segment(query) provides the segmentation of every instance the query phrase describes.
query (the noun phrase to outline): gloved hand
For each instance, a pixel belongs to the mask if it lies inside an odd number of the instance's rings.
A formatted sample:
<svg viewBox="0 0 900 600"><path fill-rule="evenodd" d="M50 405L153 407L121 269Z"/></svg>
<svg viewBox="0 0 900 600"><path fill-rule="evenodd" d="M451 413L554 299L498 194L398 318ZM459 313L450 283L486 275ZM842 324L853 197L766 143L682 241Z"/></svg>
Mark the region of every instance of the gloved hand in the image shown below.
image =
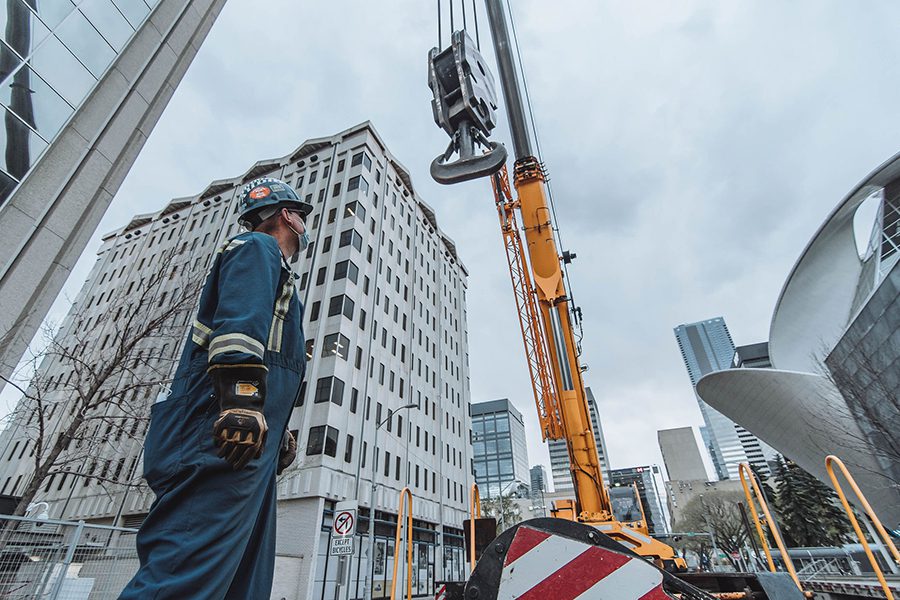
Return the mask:
<svg viewBox="0 0 900 600"><path fill-rule="evenodd" d="M283 471L291 465L295 460L297 456L297 443L295 437L286 429L280 450L277 469L277 475L281 475Z"/></svg>
<svg viewBox="0 0 900 600"><path fill-rule="evenodd" d="M225 459L235 470L242 469L252 458L258 458L262 453L267 435L267 426L263 411L263 407L266 394L266 381L267 371L261 367L213 368L209 373L212 380L214 392L220 406L220 414L214 425L213 434L219 450L218 456Z"/></svg>

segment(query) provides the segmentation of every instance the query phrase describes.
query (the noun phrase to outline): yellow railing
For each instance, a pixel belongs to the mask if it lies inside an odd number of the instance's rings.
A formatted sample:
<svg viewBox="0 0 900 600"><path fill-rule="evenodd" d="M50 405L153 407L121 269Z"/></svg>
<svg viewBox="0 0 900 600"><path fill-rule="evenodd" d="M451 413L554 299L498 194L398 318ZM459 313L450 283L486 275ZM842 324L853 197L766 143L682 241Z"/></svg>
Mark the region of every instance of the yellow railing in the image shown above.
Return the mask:
<svg viewBox="0 0 900 600"><path fill-rule="evenodd" d="M390 599L395 600L395 593L397 572L401 553L400 551L401 535L404 513L404 505L408 506L406 514L407 518L407 567L406 571L407 577L407 600L411 600L412 596L412 559L413 531L412 520L413 498L411 492L408 487L404 487L400 493L400 500L399 504L395 540L394 561ZM403 501L408 499L408 504Z"/></svg>
<svg viewBox="0 0 900 600"><path fill-rule="evenodd" d="M828 455L825 461L827 471L852 526L877 576L886 596L887 600L893 600L894 597L863 533L857 519L833 470L833 465L837 464L876 530L883 540L884 545L888 547L895 561L900 565L900 554L890 537L860 489L842 461L836 455Z"/></svg>
<svg viewBox="0 0 900 600"><path fill-rule="evenodd" d="M475 556L476 552L475 537L475 519L481 517L481 506L480 495L477 483L473 483L471 487L470 496L470 523L469 527L470 531L470 559L471 571L474 571L476 561Z"/></svg>
<svg viewBox="0 0 900 600"><path fill-rule="evenodd" d="M785 565L793 580L802 593L803 590L791 559L787 552L770 511L765 498L748 463L740 463L739 468L740 478L746 499L752 515L759 538L766 556L770 572L777 572L756 508L756 504L750 491L747 481L749 479L758 502L764 514L767 526L775 541Z"/></svg>

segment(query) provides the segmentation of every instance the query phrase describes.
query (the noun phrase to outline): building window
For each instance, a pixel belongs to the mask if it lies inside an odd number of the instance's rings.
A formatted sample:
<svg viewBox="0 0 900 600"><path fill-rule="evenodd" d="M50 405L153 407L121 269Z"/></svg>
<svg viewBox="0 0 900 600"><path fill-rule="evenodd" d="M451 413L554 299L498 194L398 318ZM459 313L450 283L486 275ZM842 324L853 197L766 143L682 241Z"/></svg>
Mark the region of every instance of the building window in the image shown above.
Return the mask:
<svg viewBox="0 0 900 600"><path fill-rule="evenodd" d="M347 260L336 263L335 267L334 281L347 277L354 283L357 283L358 275L358 268L352 261Z"/></svg>
<svg viewBox="0 0 900 600"><path fill-rule="evenodd" d="M342 405L343 400L344 382L338 378L333 376L318 378L315 396L314 403L324 403L330 401L338 406Z"/></svg>
<svg viewBox="0 0 900 600"><path fill-rule="evenodd" d="M344 214L344 218L350 217L356 215L364 224L366 215L366 210L364 206L358 201L348 203L345 207Z"/></svg>
<svg viewBox="0 0 900 600"><path fill-rule="evenodd" d="M322 357L337 356L344 360L347 360L349 351L349 339L339 333L335 333L325 336L321 355Z"/></svg>
<svg viewBox="0 0 900 600"><path fill-rule="evenodd" d="M349 463L352 461L352 457L353 445L354 439L352 435L348 434L346 440L345 452L344 459L345 462Z"/></svg>
<svg viewBox="0 0 900 600"><path fill-rule="evenodd" d="M340 159L342 160L339 160L336 172L339 173L343 172L343 171L345 167L345 159Z"/></svg>
<svg viewBox="0 0 900 600"><path fill-rule="evenodd" d="M357 166L362 164L366 170L371 170L372 162L371 160L365 152L359 152L353 156L351 162L351 166Z"/></svg>
<svg viewBox="0 0 900 600"><path fill-rule="evenodd" d="M314 339L306 340L305 347L305 352L307 360L311 360L313 356L314 343L315 341Z"/></svg>
<svg viewBox="0 0 900 600"><path fill-rule="evenodd" d="M352 191L358 189L360 189L364 194L368 192L369 186L367 180L359 175L351 177L348 183L348 191Z"/></svg>
<svg viewBox="0 0 900 600"><path fill-rule="evenodd" d="M308 438L306 454L310 456L315 455L325 454L332 457L336 457L338 437L339 433L337 429L333 427L323 425L311 427Z"/></svg>
<svg viewBox="0 0 900 600"><path fill-rule="evenodd" d="M350 410L352 414L356 414L358 407L358 402L359 390L356 388L352 388L351 393L350 406Z"/></svg>
<svg viewBox="0 0 900 600"><path fill-rule="evenodd" d="M311 307L310 318L310 322L316 321L318 318L321 305L321 301L315 301Z"/></svg>
<svg viewBox="0 0 900 600"><path fill-rule="evenodd" d="M326 253L330 251L332 239L332 236L329 236L324 239L322 247L322 253Z"/></svg>
<svg viewBox="0 0 900 600"><path fill-rule="evenodd" d="M341 233L339 243L339 247L344 247L352 244L357 251L361 251L362 243L362 237L355 229L349 229Z"/></svg>
<svg viewBox="0 0 900 600"><path fill-rule="evenodd" d="M347 295L339 295L330 299L328 316L334 316L340 314L342 314L349 319L353 319L355 304Z"/></svg>

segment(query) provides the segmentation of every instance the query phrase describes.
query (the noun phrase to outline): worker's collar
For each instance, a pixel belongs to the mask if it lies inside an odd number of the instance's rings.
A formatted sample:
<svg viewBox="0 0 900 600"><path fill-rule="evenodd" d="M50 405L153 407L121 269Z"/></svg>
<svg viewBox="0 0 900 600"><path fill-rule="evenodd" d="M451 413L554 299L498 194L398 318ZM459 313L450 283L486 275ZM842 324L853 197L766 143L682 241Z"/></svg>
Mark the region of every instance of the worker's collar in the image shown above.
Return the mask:
<svg viewBox="0 0 900 600"><path fill-rule="evenodd" d="M282 253L281 258L281 264L282 268L288 272L293 278L295 280L299 279L299 274L295 273L285 258Z"/></svg>

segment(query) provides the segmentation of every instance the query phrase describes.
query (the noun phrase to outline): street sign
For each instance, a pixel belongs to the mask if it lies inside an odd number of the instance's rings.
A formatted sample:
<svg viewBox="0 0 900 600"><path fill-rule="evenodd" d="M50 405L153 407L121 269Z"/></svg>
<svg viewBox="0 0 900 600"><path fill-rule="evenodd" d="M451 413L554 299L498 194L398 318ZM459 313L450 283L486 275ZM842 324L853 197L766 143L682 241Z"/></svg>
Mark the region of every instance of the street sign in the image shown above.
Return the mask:
<svg viewBox="0 0 900 600"><path fill-rule="evenodd" d="M355 531L355 513L352 511L342 511L335 516L333 524L333 531L335 536L351 536Z"/></svg>
<svg viewBox="0 0 900 600"><path fill-rule="evenodd" d="M332 527L332 533L330 547L330 555L335 556L340 556L353 555L355 551L354 537L356 532L357 513L358 505L355 501L349 501L336 503Z"/></svg>
<svg viewBox="0 0 900 600"><path fill-rule="evenodd" d="M354 554L354 537L333 537L331 541L330 555L335 556L342 556Z"/></svg>

